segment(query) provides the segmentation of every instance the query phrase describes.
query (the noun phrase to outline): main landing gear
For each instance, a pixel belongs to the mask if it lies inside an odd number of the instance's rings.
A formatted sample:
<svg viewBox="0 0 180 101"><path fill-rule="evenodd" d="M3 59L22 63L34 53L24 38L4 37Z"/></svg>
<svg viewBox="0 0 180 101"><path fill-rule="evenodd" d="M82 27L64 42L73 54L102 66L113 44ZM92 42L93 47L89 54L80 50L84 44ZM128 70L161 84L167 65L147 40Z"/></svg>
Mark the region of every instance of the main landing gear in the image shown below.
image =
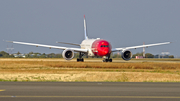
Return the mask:
<svg viewBox="0 0 180 101"><path fill-rule="evenodd" d="M106 57L107 56L103 57L103 59L104 57L103 62L112 62L112 59L110 59L110 56Z"/></svg>
<svg viewBox="0 0 180 101"><path fill-rule="evenodd" d="M84 62L84 59L81 57L85 54L80 52L79 54L79 58L77 58L77 62Z"/></svg>

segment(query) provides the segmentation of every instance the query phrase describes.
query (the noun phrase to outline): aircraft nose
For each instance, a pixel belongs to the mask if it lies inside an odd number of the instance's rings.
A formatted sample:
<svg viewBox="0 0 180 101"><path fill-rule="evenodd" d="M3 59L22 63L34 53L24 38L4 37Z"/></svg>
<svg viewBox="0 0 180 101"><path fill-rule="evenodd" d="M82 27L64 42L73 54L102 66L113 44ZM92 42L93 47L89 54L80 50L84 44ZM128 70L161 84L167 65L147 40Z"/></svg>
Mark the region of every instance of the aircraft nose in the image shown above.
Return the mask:
<svg viewBox="0 0 180 101"><path fill-rule="evenodd" d="M105 51L104 49L104 53L107 54L108 52L107 48Z"/></svg>
<svg viewBox="0 0 180 101"><path fill-rule="evenodd" d="M110 52L109 48L107 48L103 50L104 54L105 55L109 55L110 53Z"/></svg>

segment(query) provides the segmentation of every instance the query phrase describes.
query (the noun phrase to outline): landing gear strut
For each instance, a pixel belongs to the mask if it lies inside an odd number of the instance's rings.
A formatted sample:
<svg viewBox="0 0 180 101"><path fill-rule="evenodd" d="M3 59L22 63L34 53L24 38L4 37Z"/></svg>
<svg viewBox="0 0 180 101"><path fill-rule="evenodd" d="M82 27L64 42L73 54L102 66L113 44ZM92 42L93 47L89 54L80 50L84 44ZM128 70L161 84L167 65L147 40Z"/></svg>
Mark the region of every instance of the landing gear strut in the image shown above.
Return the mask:
<svg viewBox="0 0 180 101"><path fill-rule="evenodd" d="M85 54L80 52L79 54L79 58L77 58L77 62L84 62L84 59L81 57Z"/></svg>
<svg viewBox="0 0 180 101"><path fill-rule="evenodd" d="M107 58L106 56L103 60L103 62L112 62L112 58L111 60L109 55Z"/></svg>

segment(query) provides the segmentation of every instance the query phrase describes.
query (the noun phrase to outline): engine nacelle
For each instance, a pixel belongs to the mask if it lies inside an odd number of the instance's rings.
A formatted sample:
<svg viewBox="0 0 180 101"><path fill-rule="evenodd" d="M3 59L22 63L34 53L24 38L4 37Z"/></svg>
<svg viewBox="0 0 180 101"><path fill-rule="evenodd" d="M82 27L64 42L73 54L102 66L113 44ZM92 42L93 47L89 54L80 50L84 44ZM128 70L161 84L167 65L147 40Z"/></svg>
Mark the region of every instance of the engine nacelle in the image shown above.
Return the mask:
<svg viewBox="0 0 180 101"><path fill-rule="evenodd" d="M122 51L121 55L122 59L126 60L130 60L132 57L132 52L128 50L123 50L125 51Z"/></svg>
<svg viewBox="0 0 180 101"><path fill-rule="evenodd" d="M73 59L74 57L74 51L70 49L67 49L63 51L62 55L64 59L69 60Z"/></svg>

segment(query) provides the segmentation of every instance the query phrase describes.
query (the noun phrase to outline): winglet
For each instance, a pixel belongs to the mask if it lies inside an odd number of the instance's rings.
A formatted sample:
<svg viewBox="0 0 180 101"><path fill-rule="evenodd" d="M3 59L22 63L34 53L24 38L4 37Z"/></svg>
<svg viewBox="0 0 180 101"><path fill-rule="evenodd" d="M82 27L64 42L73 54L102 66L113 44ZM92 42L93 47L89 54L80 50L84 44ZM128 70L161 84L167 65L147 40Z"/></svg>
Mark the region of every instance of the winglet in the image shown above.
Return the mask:
<svg viewBox="0 0 180 101"><path fill-rule="evenodd" d="M84 29L85 39L88 39L86 27L85 16L84 14Z"/></svg>

